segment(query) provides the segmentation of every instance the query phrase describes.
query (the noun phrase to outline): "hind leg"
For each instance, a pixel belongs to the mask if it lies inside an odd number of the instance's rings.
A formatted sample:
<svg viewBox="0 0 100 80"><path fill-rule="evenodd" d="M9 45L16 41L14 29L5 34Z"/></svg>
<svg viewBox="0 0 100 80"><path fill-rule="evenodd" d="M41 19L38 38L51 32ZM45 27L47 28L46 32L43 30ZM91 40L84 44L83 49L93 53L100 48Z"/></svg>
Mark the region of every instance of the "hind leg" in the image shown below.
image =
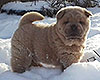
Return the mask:
<svg viewBox="0 0 100 80"><path fill-rule="evenodd" d="M32 59L31 53L29 53L29 51L21 46L17 46L17 47L13 45L12 47L11 54L12 52L11 59L11 67L13 72L23 73L24 72L28 69L29 69L30 65L31 65Z"/></svg>

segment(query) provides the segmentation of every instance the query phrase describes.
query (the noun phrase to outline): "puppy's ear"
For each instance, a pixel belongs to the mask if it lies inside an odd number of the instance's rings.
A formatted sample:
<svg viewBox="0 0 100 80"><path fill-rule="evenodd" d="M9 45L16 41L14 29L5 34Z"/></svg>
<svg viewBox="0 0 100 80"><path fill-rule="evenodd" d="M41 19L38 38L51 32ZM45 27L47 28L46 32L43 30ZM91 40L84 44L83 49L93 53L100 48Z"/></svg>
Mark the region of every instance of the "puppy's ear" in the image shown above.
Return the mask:
<svg viewBox="0 0 100 80"><path fill-rule="evenodd" d="M64 15L65 14L65 10L62 10L62 9L58 11L56 15L57 20L61 19Z"/></svg>
<svg viewBox="0 0 100 80"><path fill-rule="evenodd" d="M89 17L93 15L91 12L85 9L84 8L84 12L87 17Z"/></svg>

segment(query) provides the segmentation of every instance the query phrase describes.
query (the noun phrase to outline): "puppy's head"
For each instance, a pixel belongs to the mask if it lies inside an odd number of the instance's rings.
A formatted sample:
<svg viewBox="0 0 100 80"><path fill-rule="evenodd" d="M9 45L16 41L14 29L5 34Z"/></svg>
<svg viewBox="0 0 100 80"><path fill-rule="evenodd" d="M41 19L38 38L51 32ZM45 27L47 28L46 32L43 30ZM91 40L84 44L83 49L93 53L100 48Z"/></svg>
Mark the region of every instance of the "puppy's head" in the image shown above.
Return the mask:
<svg viewBox="0 0 100 80"><path fill-rule="evenodd" d="M78 7L69 7L67 8L63 8L60 10L58 12L56 16L57 16L57 26L58 30L62 35L63 33L63 37L64 35L68 41L69 39L69 44L70 42L73 43L71 42L72 40L75 44L78 40L78 42L86 38L87 33L89 29L89 16L93 16L92 15L89 11L84 8Z"/></svg>

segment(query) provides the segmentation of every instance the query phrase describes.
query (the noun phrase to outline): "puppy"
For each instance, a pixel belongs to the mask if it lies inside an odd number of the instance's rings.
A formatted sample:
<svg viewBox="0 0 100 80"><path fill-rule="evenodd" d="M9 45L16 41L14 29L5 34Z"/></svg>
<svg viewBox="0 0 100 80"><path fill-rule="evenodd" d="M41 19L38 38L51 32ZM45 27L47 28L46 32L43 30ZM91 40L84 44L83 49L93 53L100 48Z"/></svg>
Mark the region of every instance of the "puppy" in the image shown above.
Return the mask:
<svg viewBox="0 0 100 80"><path fill-rule="evenodd" d="M89 16L93 15L87 10L83 8L79 7L67 7L65 8L61 8L63 9L59 10L56 16L57 20L57 22L53 24L49 25L36 24L32 23L32 22L44 19L44 17L40 14L36 12L31 12L27 13L23 16L22 17L19 24L19 27L15 32L12 38L11 43L11 63L12 71L15 72L21 73L24 72L32 66L41 66L51 68L60 68L63 70L68 67L73 63L75 63L79 62L83 54L84 46L85 48L85 43L87 36L87 35L89 28Z"/></svg>

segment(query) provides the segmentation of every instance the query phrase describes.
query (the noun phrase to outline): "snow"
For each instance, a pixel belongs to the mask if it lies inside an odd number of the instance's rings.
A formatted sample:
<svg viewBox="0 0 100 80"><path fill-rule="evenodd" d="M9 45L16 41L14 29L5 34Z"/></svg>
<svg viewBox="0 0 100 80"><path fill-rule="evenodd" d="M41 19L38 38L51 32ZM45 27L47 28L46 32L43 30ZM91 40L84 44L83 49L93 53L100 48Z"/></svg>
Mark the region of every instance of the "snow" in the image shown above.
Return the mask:
<svg viewBox="0 0 100 80"><path fill-rule="evenodd" d="M19 23L20 16L10 15L8 15L4 13L2 14L0 14L0 24L3 24L1 25L0 26L0 38L10 38L17 28L18 26L18 21Z"/></svg>
<svg viewBox="0 0 100 80"><path fill-rule="evenodd" d="M11 56L11 50L10 52L11 46L11 38L13 35L13 34L18 27L19 21L21 17L22 16L12 15L8 15L5 13L0 13L0 80L100 80L100 57L98 57L96 53L92 50L98 51L96 52L100 53L100 8L94 7L96 8L89 8L88 10L92 11L93 15L93 17L91 17L91 25L90 30L86 44L85 52L82 60L80 61L82 62L72 64L71 66L64 70L66 71L62 72L58 69L51 69L36 67L30 68L32 69L21 74L17 73L15 73L11 72L10 60ZM42 5L45 5L45 3L42 3L38 2L38 7L34 5L33 4L30 8L31 2L25 3L21 3L18 2L14 3L10 3L5 6L3 6L3 8L8 9L12 9L13 6L13 9L24 10L35 9L39 10ZM56 21L56 18L52 18L46 17L44 20L39 22L35 22L35 23L39 23L44 24L42 23L48 24L52 23ZM95 57L96 59L96 61L95 61L90 57ZM87 62L87 58L88 59L91 58L90 62Z"/></svg>
<svg viewBox="0 0 100 80"><path fill-rule="evenodd" d="M96 61L94 62L93 62L85 63L87 62L74 64L67 69L64 71L66 72L64 72L58 76L56 76L50 80L99 80L100 79L100 75L96 75L100 73L100 63Z"/></svg>
<svg viewBox="0 0 100 80"><path fill-rule="evenodd" d="M11 10L9 9L14 10L27 10L25 11L30 10L39 10L43 7L47 7L46 8L48 7L48 3L43 1L40 1L35 4L37 5L34 5L34 2L23 2L25 3L19 2L12 2L7 4L2 7L2 9L7 10Z"/></svg>
<svg viewBox="0 0 100 80"><path fill-rule="evenodd" d="M26 71L25 73L19 74L17 73L13 73L9 71L3 72L5 73L0 74L0 80L99 80L100 78L100 63L97 61L93 61L95 62L91 62L85 63L87 62L82 63L78 63L74 64L66 69L62 74L61 70L55 69L56 70L51 69L39 68L34 68L30 71Z"/></svg>
<svg viewBox="0 0 100 80"><path fill-rule="evenodd" d="M8 68L9 66L4 63L0 63L0 73L4 73L2 72L9 70Z"/></svg>
<svg viewBox="0 0 100 80"><path fill-rule="evenodd" d="M10 55L11 57L10 50L11 46L10 43L10 39L5 39L7 40L0 39L0 63L4 63L8 65L10 65Z"/></svg>

